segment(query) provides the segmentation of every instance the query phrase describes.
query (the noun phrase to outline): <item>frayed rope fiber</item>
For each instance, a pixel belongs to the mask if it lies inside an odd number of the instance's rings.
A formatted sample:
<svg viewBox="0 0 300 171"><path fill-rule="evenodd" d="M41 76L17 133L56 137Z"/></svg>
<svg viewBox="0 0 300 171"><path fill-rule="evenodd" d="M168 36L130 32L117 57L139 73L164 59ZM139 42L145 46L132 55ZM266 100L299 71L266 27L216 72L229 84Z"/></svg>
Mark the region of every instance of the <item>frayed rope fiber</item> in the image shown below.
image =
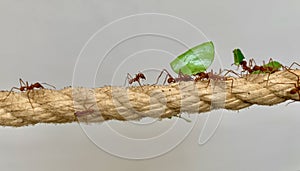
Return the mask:
<svg viewBox="0 0 300 171"><path fill-rule="evenodd" d="M212 79L208 85L208 81L191 82L181 82L168 85L150 85L131 87L113 87L109 86L91 89L70 87L61 90L45 89L39 89L28 92L13 92L7 97L9 91L0 91L0 99L6 99L0 101L0 125L17 127L42 123L69 123L79 121L92 122L102 122L106 120L138 120L145 117L160 118L166 118L179 115L181 113L202 113L221 108L229 110L239 110L250 106L254 104L261 105L274 105L289 100L299 101L299 89L297 93L291 93L291 90L298 86L298 77L300 74L300 70L282 70L274 73L270 75L268 81L268 74L255 74L247 75L241 78L231 78L234 80L220 81L213 81Z"/></svg>

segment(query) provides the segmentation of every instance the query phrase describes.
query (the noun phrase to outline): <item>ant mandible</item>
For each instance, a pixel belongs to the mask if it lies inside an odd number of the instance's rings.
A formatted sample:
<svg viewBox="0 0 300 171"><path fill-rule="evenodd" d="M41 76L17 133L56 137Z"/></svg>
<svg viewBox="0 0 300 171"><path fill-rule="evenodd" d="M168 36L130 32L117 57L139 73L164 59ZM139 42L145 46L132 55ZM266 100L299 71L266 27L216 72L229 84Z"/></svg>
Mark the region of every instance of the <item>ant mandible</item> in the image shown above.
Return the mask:
<svg viewBox="0 0 300 171"><path fill-rule="evenodd" d="M140 82L141 78L142 79L146 80L146 78L144 74L140 72L136 74L135 77L132 77L128 72L127 74L127 78L128 82L130 85L134 83L134 82L138 82L139 85L142 86ZM126 85L126 82L125 83Z"/></svg>
<svg viewBox="0 0 300 171"><path fill-rule="evenodd" d="M41 83L37 82L33 84L28 85L28 81L26 81L26 84L20 77L19 81L20 85L19 89L18 87L12 87L8 94L3 100L4 101L6 100L13 91L14 89L18 90L22 92L25 91L27 92L27 96L32 108L33 108L33 106L29 97L30 90L34 90L34 88L43 89L45 88L41 85L44 84L54 88L55 89L56 89L55 87L49 84L45 83Z"/></svg>

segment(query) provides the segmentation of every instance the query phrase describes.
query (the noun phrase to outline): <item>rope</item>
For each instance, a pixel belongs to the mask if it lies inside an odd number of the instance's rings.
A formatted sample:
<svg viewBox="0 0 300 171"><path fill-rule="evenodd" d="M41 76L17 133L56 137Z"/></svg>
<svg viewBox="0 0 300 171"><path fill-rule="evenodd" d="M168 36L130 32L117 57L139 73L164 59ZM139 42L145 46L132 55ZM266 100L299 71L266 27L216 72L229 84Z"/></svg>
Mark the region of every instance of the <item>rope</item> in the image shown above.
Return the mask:
<svg viewBox="0 0 300 171"><path fill-rule="evenodd" d="M93 89L68 87L61 90L45 89L38 89L25 92L13 92L8 96L9 91L0 91L0 125L17 127L42 123L69 123L78 121L91 123L100 122L107 120L138 120L145 117L160 118L165 118L175 116L180 116L180 113L202 113L221 108L232 110L239 110L250 106L254 104L259 105L273 105L281 103L287 100L299 101L299 90L295 88L299 86L299 80L300 70L282 70L274 73L270 75L266 74L255 74L247 75L241 78L227 77L227 81L221 81L207 80L196 82L192 81L188 82L181 82L168 85L150 85L131 87L117 87L107 86ZM291 92L292 88L296 90L296 94Z"/></svg>

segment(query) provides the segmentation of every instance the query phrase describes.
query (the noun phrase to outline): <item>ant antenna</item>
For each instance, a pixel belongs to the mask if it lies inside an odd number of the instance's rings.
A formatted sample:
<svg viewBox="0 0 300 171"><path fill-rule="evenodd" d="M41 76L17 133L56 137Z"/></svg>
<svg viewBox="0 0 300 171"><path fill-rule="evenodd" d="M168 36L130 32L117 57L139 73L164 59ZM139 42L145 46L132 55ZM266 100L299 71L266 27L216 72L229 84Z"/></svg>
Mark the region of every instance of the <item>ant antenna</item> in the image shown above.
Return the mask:
<svg viewBox="0 0 300 171"><path fill-rule="evenodd" d="M56 87L50 84L46 83L40 83L46 85L55 89L56 89Z"/></svg>

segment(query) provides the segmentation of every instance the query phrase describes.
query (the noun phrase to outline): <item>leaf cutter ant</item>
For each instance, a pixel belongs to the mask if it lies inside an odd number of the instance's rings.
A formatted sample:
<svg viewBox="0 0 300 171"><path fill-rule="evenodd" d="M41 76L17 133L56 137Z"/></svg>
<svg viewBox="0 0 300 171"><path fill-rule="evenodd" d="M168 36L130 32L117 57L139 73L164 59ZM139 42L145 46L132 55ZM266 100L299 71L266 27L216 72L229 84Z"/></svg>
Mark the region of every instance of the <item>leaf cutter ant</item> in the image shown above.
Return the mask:
<svg viewBox="0 0 300 171"><path fill-rule="evenodd" d="M239 77L240 77L237 73L231 70L225 70L221 71L220 69L219 74L214 74L212 69L211 72L206 73L204 72L200 72L194 75L195 77L194 81L196 82L201 81L205 79L208 80L208 85L207 83L206 89L209 85L211 80L218 81L226 81L230 80L231 82L231 93L232 91L233 85L233 81L235 81L231 78L230 78L226 76L230 73L232 73L238 76ZM223 73L224 71L228 71L223 75L221 75L222 71Z"/></svg>
<svg viewBox="0 0 300 171"><path fill-rule="evenodd" d="M141 83L140 82L141 78L142 79L146 80L146 78L144 74L140 72L136 74L135 77L132 77L128 72L127 74L127 78L126 78L129 84L130 85L134 83L134 82L138 82L138 84L142 87ZM126 80L125 83L126 85Z"/></svg>
<svg viewBox="0 0 300 171"><path fill-rule="evenodd" d="M27 80L26 83L20 78L19 80L20 86L21 87L12 87L8 94L3 100L4 101L6 100L13 91L14 89L18 90L22 92L26 91L27 92L27 96L32 108L33 108L33 106L29 97L29 94L32 89L33 92L34 88L40 89L44 89L45 88L41 85L44 84L53 88L56 89L55 87L49 84L45 83L41 83L37 82L33 84L30 84L30 86Z"/></svg>
<svg viewBox="0 0 300 171"><path fill-rule="evenodd" d="M160 78L164 72L167 74L164 80L163 85L167 82L170 84L171 83L175 83L183 81L191 81L194 79L191 76L184 74L179 70L179 73L177 78L175 78L165 69L163 69L157 79L156 83L153 83L155 84L153 85L158 84Z"/></svg>

